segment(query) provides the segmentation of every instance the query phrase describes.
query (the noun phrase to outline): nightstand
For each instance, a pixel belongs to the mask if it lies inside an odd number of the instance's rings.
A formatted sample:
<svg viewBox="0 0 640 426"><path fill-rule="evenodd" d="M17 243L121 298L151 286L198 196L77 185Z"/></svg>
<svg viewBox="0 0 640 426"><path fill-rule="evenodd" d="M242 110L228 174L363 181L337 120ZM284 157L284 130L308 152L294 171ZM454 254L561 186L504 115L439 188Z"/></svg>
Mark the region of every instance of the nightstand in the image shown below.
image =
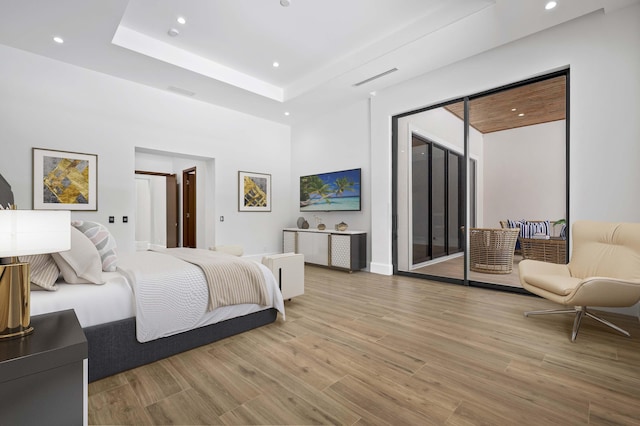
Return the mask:
<svg viewBox="0 0 640 426"><path fill-rule="evenodd" d="M82 329L73 310L65 310L31 317L31 323L34 328L33 334L17 339L0 341L0 424L15 425L43 424L52 425L78 425L87 423L87 370L88 344Z"/></svg>

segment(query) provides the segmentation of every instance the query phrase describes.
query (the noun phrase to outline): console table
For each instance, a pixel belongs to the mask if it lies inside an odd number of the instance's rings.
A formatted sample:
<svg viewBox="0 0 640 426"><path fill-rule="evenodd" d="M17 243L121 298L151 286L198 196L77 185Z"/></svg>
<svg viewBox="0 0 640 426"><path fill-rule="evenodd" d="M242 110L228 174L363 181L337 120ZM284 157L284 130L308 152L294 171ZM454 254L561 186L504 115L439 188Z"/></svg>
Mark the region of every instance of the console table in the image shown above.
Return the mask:
<svg viewBox="0 0 640 426"><path fill-rule="evenodd" d="M362 231L339 231L310 229L284 228L283 233L283 253L291 252L304 254L305 263L320 265L336 269L346 270L351 272L366 268L366 233Z"/></svg>
<svg viewBox="0 0 640 426"><path fill-rule="evenodd" d="M35 331L30 335L20 338L0 341L0 423L10 425L46 424L51 425L74 425L87 424L87 368L88 346L85 336L73 310L68 310L31 317L31 322Z"/></svg>

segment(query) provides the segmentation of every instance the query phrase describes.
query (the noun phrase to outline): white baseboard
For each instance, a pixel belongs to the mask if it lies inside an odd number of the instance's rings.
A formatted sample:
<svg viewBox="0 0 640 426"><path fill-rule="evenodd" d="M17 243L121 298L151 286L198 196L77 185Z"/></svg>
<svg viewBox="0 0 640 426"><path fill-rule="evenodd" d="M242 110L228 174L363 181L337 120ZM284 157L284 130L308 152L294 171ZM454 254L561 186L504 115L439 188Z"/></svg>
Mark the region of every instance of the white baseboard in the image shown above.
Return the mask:
<svg viewBox="0 0 640 426"><path fill-rule="evenodd" d="M389 264L376 263L372 262L371 261L369 269L369 272L388 276L393 275L393 265Z"/></svg>

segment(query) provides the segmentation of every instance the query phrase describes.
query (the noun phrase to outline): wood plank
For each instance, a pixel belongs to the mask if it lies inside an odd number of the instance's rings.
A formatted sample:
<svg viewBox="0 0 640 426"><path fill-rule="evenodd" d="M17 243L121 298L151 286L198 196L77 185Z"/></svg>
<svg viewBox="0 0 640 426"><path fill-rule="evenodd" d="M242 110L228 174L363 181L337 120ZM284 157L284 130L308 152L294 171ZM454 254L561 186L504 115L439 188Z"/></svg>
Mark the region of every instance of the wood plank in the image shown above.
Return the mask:
<svg viewBox="0 0 640 426"><path fill-rule="evenodd" d="M603 312L603 316L629 330L633 337L627 338L587 318L575 343L569 339L573 318L569 315L523 317L524 310L555 308L554 303L535 297L397 276L384 276L361 272L352 274L306 265L305 294L286 303L287 321L278 320L272 324L92 383L89 387L89 424L339 424L348 425L428 424L468 425L485 424L640 424L640 325L637 319Z"/></svg>

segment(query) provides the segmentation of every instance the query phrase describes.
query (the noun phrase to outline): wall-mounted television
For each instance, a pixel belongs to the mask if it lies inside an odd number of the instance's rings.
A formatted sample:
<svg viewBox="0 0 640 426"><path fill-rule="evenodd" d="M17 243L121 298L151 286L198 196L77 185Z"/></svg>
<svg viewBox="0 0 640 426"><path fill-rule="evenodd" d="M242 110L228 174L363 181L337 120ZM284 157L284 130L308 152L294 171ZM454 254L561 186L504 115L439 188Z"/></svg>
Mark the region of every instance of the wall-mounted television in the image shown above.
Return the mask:
<svg viewBox="0 0 640 426"><path fill-rule="evenodd" d="M300 177L300 211L361 211L361 169L354 169L311 175Z"/></svg>

